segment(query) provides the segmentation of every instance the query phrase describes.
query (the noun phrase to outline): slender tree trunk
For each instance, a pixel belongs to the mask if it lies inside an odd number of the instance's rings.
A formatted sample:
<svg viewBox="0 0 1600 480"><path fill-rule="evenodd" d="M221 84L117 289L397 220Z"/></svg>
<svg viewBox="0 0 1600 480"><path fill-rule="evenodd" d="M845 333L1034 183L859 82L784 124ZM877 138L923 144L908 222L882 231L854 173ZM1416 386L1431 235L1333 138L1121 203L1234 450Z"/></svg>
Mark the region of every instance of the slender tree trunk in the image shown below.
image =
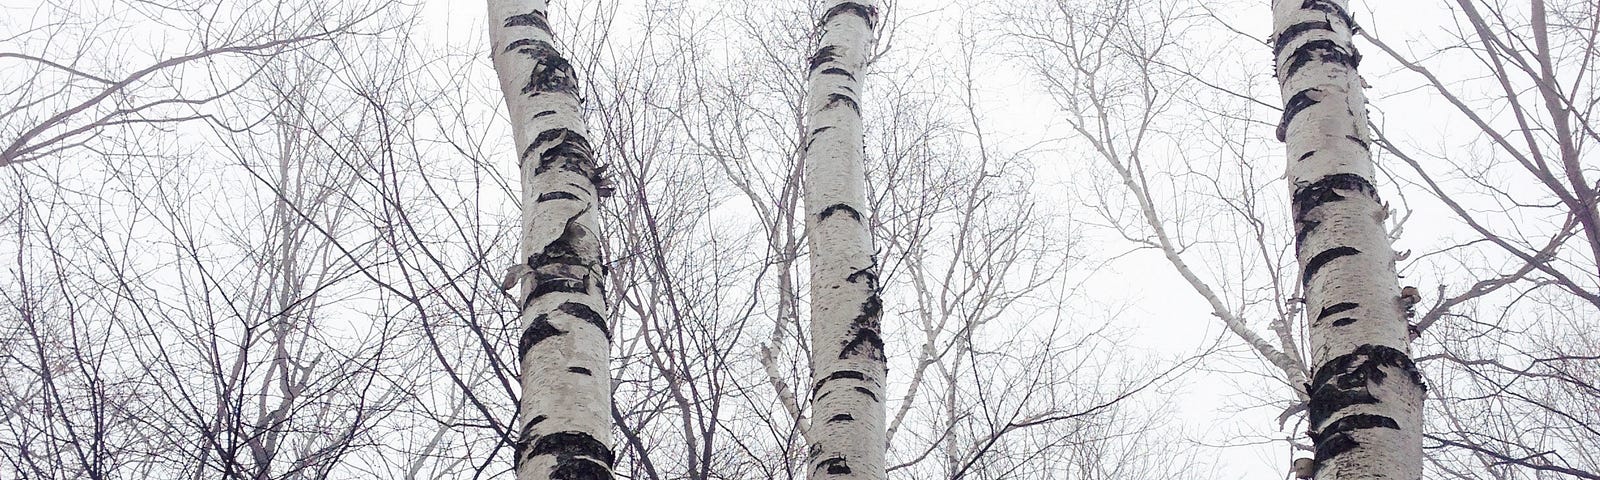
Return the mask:
<svg viewBox="0 0 1600 480"><path fill-rule="evenodd" d="M514 464L518 480L568 479L573 480L612 479L613 452L609 434L611 402L608 362L609 338L596 210L603 185L580 112L576 77L571 64L556 51L546 14L547 3L539 0L489 0L488 6L491 53L511 119L521 174L523 215L519 265L512 267L512 275L520 280L521 334L518 346L522 390L517 417L519 436L515 443Z"/></svg>
<svg viewBox="0 0 1600 480"><path fill-rule="evenodd" d="M1274 45L1277 73L1285 106L1277 137L1286 142L1296 235L1296 247L1306 293L1312 375L1310 384L1309 433L1316 447L1316 479L1421 479L1421 452L1423 384L1409 353L1408 331L1399 300L1393 252L1382 224L1388 212L1374 186L1375 168L1368 150L1368 126L1362 82L1356 72L1360 57L1351 42L1354 26L1344 0L1275 0L1274 5Z"/></svg>
<svg viewBox="0 0 1600 480"><path fill-rule="evenodd" d="M811 265L811 309L813 389L809 455L810 480L880 480L886 477L885 409L883 399L887 371L880 334L880 300L878 294L878 269L866 214L863 131L858 98L876 19L876 7L870 4L833 0L819 21L821 41L809 64L804 183Z"/></svg>

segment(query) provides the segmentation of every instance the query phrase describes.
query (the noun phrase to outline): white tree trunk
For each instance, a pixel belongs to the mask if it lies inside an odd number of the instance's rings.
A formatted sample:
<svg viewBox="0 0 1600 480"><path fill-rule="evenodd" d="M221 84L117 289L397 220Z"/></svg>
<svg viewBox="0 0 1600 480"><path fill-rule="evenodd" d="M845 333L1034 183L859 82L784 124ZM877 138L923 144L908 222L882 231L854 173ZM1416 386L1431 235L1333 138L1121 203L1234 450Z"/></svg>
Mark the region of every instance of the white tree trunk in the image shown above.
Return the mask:
<svg viewBox="0 0 1600 480"><path fill-rule="evenodd" d="M807 96L808 134L804 155L805 202L808 242L811 252L811 323L813 383L808 459L811 480L880 480L886 477L885 409L883 399L887 371L880 334L881 303L878 294L878 270L866 213L863 131L858 96L876 20L876 7L869 2L833 1L820 19L821 35L819 47L810 60Z"/></svg>
<svg viewBox="0 0 1600 480"><path fill-rule="evenodd" d="M518 480L570 479L575 480L611 479L613 458L610 430L609 338L596 214L602 182L579 110L576 78L571 64L556 51L546 15L547 3L539 0L489 0L488 7L491 53L511 119L522 180L523 234L520 242L521 264L512 269L520 280L521 334L518 347L521 375L521 397L517 418L519 436L515 444L514 465Z"/></svg>
<svg viewBox="0 0 1600 480"><path fill-rule="evenodd" d="M1422 401L1424 387L1409 354L1407 324L1399 304L1393 252L1382 225L1388 211L1374 188L1375 168L1369 153L1365 97L1356 70L1360 57L1351 42L1354 27L1344 0L1275 0L1274 5L1274 52L1285 109L1277 134L1286 143L1299 260L1306 292L1312 378L1308 388L1310 435L1316 447L1315 466L1317 480L1421 478Z"/></svg>

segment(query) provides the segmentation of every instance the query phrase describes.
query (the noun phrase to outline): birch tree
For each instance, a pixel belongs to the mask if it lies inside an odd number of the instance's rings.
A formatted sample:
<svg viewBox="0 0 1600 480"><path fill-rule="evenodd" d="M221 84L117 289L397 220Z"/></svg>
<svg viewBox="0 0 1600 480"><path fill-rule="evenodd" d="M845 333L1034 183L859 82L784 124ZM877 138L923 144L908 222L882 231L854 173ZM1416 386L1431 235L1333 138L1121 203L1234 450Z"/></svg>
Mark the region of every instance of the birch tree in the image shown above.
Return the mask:
<svg viewBox="0 0 1600 480"><path fill-rule="evenodd" d="M860 76L864 76L877 16L875 5L833 0L819 19L820 43L810 59L807 95L807 138L804 148L804 200L811 264L811 308L813 387L809 453L810 479L882 479L886 476L885 408L883 403L887 373L880 322L882 306L878 293L878 267L866 214L863 130L860 109Z"/></svg>
<svg viewBox="0 0 1600 480"><path fill-rule="evenodd" d="M513 462L517 479L612 479L613 452L610 437L611 401L607 314L597 210L599 199L608 188L594 159L580 105L574 68L555 48L544 1L489 0L488 7L491 53L511 122L520 169L523 230L518 263L508 270L506 287L519 282L518 304L522 331L517 345L521 376Z"/></svg>
<svg viewBox="0 0 1600 480"><path fill-rule="evenodd" d="M1396 280L1394 253L1382 224L1389 212L1375 188L1376 169L1371 159L1365 96L1356 70L1361 58L1350 40L1356 28L1342 0L1274 1L1272 48L1284 107L1276 138L1286 143L1296 245L1309 324L1311 380L1308 386L1310 435L1316 447L1313 474L1323 480L1362 478L1420 479L1423 385L1409 354L1409 335Z"/></svg>

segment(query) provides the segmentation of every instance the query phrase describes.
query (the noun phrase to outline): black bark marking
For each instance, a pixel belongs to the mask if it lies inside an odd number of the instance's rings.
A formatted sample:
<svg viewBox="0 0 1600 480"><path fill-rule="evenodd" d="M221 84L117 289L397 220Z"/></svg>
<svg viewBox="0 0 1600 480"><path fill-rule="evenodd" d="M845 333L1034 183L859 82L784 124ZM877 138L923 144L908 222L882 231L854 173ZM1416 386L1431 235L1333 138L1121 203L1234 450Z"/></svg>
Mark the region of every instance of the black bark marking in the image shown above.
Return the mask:
<svg viewBox="0 0 1600 480"><path fill-rule="evenodd" d="M842 2L829 9L820 17L819 26L824 25L836 15L848 12L856 15L864 20L869 30L876 29L877 11L875 7L865 5L853 2Z"/></svg>
<svg viewBox="0 0 1600 480"><path fill-rule="evenodd" d="M547 33L551 31L547 19L546 13L542 11L533 11L528 13L506 17L504 25L506 27L531 26L539 29Z"/></svg>
<svg viewBox="0 0 1600 480"><path fill-rule="evenodd" d="M508 50L515 48L517 53L524 54L536 61L530 73L528 81L521 90L522 95L537 95L543 93L566 93L577 96L578 92L575 70L570 63L549 43L537 40L529 41L519 40L507 46Z"/></svg>
<svg viewBox="0 0 1600 480"><path fill-rule="evenodd" d="M1288 127L1293 118L1305 109L1310 107L1320 102L1310 98L1310 92L1320 92L1320 89L1312 88L1295 93L1287 102L1276 131L1276 137L1280 142L1285 141Z"/></svg>
<svg viewBox="0 0 1600 480"><path fill-rule="evenodd" d="M556 128L542 131L530 145L530 147L543 143L552 142L574 133L571 130L563 128Z"/></svg>
<svg viewBox="0 0 1600 480"><path fill-rule="evenodd" d="M1297 160L1299 161L1303 161L1313 156L1316 152L1314 149L1313 151L1309 151L1301 155Z"/></svg>
<svg viewBox="0 0 1600 480"><path fill-rule="evenodd" d="M1370 150L1367 141L1353 135L1346 135L1345 139L1346 138L1355 142L1364 150Z"/></svg>
<svg viewBox="0 0 1600 480"><path fill-rule="evenodd" d="M813 136L817 135L827 130L835 128L831 126L824 126L813 129L810 133Z"/></svg>
<svg viewBox="0 0 1600 480"><path fill-rule="evenodd" d="M820 74L828 74L839 75L844 76L853 81L856 80L852 73L844 69L836 67L831 67L823 70Z"/></svg>
<svg viewBox="0 0 1600 480"><path fill-rule="evenodd" d="M865 387L857 386L852 388L857 391L867 396L875 402L879 400L877 396L870 390Z"/></svg>
<svg viewBox="0 0 1600 480"><path fill-rule="evenodd" d="M565 275L536 272L534 275L535 287L526 302L530 303L535 299L546 294L558 292L571 293L586 293L587 281L583 278L575 278Z"/></svg>
<svg viewBox="0 0 1600 480"><path fill-rule="evenodd" d="M1306 262L1302 276L1302 282L1303 286L1308 286L1313 276L1322 268L1332 261L1342 257L1359 254L1360 250L1347 246L1340 246L1325 250L1319 253Z"/></svg>
<svg viewBox="0 0 1600 480"><path fill-rule="evenodd" d="M573 193L562 191L557 191L555 192L550 192L542 194L537 198L537 202L541 202L557 200L579 200L579 198Z"/></svg>
<svg viewBox="0 0 1600 480"><path fill-rule="evenodd" d="M1316 443L1316 448L1313 463L1313 474L1319 472L1323 464L1335 456L1354 449L1359 445L1348 433L1332 435L1325 439Z"/></svg>
<svg viewBox="0 0 1600 480"><path fill-rule="evenodd" d="M824 384L832 380L845 379L851 379L855 380L866 381L865 375L859 371L847 370L840 370L833 373L816 383L813 390L816 391L821 391Z"/></svg>
<svg viewBox="0 0 1600 480"><path fill-rule="evenodd" d="M857 221L861 221L862 217L859 211L848 205L843 203L839 203L824 208L819 214L818 218L819 222L828 218L837 212L842 211Z"/></svg>
<svg viewBox="0 0 1600 480"><path fill-rule="evenodd" d="M846 277L846 281L852 283L859 283L866 280L868 288L876 290L877 282L877 275L875 271L877 266L874 264L862 269L857 270Z"/></svg>
<svg viewBox="0 0 1600 480"><path fill-rule="evenodd" d="M1288 65L1279 74L1279 78L1286 80L1293 76L1297 71L1312 61L1331 62L1347 66L1353 70L1359 66L1361 55L1353 46L1343 46L1329 39L1319 39L1306 42L1295 49L1288 61Z"/></svg>
<svg viewBox="0 0 1600 480"><path fill-rule="evenodd" d="M879 319L882 305L878 295L875 291L863 302L858 316L854 318L849 326L848 335L849 340L845 342L838 358L843 359L864 355L870 359L882 361L886 359L883 353L884 343L879 333L880 323Z"/></svg>
<svg viewBox="0 0 1600 480"><path fill-rule="evenodd" d="M1346 198L1337 191L1354 191L1362 193L1378 203L1382 203L1375 188L1369 181L1357 174L1345 173L1340 173L1322 177L1315 182L1297 187L1293 195L1292 201L1294 212L1294 218L1303 218L1311 211L1329 202L1342 200Z"/></svg>
<svg viewBox="0 0 1600 480"><path fill-rule="evenodd" d="M608 480L612 478L610 468L614 462L613 452L600 441L585 432L567 431L549 434L535 440L528 452L528 457L543 455L555 455L555 465L550 472L550 479L555 480Z"/></svg>
<svg viewBox="0 0 1600 480"><path fill-rule="evenodd" d="M1308 419L1311 425L1320 425L1338 411L1352 405L1378 403L1377 399L1371 395L1369 385L1380 384L1386 380L1387 374L1380 367L1387 366L1399 369L1415 384L1426 389L1413 361L1402 351L1389 347L1379 345L1363 344L1350 353L1333 358L1316 369L1308 391L1310 397Z"/></svg>
<svg viewBox="0 0 1600 480"><path fill-rule="evenodd" d="M1352 433L1356 430L1375 428L1386 428L1400 430L1399 424L1393 419L1385 416L1369 414L1355 414L1336 420L1319 432L1307 432L1316 444L1315 459L1315 464L1319 466L1324 462L1338 455L1356 448L1360 444L1354 440Z"/></svg>
<svg viewBox="0 0 1600 480"><path fill-rule="evenodd" d="M548 45L548 43L543 41L529 38L524 38L513 41L504 48L504 52L510 52L517 51L524 48L539 48L544 45ZM519 52L522 53L529 53L527 52Z"/></svg>
<svg viewBox="0 0 1600 480"><path fill-rule="evenodd" d="M1344 317L1336 320L1332 322L1332 326L1340 326L1338 327L1346 326L1353 323L1357 321L1357 319L1348 317Z"/></svg>
<svg viewBox="0 0 1600 480"><path fill-rule="evenodd" d="M532 418L521 427L518 438L513 444L514 454L513 461L516 462L523 458L534 437L532 432L535 425L547 419L543 414Z"/></svg>
<svg viewBox="0 0 1600 480"><path fill-rule="evenodd" d="M543 251L529 256L527 260L528 265L537 271L549 266L561 266L574 267L589 271L596 270L593 265L573 248L572 241L582 237L582 228L569 223L567 231L559 238L545 247ZM557 268L562 271L570 271L571 268Z"/></svg>
<svg viewBox="0 0 1600 480"><path fill-rule="evenodd" d="M593 150L586 137L566 128L556 128L542 131L522 153L523 162L538 152L540 147L555 142L539 154L539 163L535 169L535 174L541 174L554 168L575 172L593 180L597 168L593 161Z"/></svg>
<svg viewBox="0 0 1600 480"><path fill-rule="evenodd" d="M518 351L519 359L525 357L530 349L538 343L547 339L553 336L567 333L564 331L560 330L550 323L547 315L542 314L537 316L531 321L529 326L524 329L519 340Z"/></svg>
<svg viewBox="0 0 1600 480"><path fill-rule="evenodd" d="M1314 21L1312 22L1305 22L1292 25L1286 28L1279 33L1274 44L1273 51L1275 57L1280 54L1284 48L1296 38L1310 31L1319 30L1332 31L1332 27L1330 23L1325 21Z"/></svg>
<svg viewBox="0 0 1600 480"><path fill-rule="evenodd" d="M553 115L557 113L555 110L545 110L534 115L531 118L537 119L546 116Z"/></svg>
<svg viewBox="0 0 1600 480"><path fill-rule="evenodd" d="M1295 238L1296 254L1298 255L1305 238L1309 236L1316 228L1320 226L1322 222L1306 220L1298 221L1298 227Z"/></svg>
<svg viewBox="0 0 1600 480"><path fill-rule="evenodd" d="M851 473L851 469L847 466L845 458L841 457L834 457L822 461L818 464L818 468L824 470L829 474L847 474Z"/></svg>
<svg viewBox="0 0 1600 480"><path fill-rule="evenodd" d="M604 317L587 305L581 303L571 302L567 302L557 307L559 311L583 320L601 330L608 340L612 337Z"/></svg>
<svg viewBox="0 0 1600 480"><path fill-rule="evenodd" d="M593 374L589 369L581 367L568 367L569 372L583 375L592 376Z"/></svg>
<svg viewBox="0 0 1600 480"><path fill-rule="evenodd" d="M828 420L829 423L849 421L853 421L854 417L849 414L845 414L841 413L835 415Z"/></svg>
<svg viewBox="0 0 1600 480"><path fill-rule="evenodd" d="M859 106L856 101L856 100L847 95L835 93L829 94L828 99L823 108L831 108L838 104L843 104L859 114Z"/></svg>
<svg viewBox="0 0 1600 480"><path fill-rule="evenodd" d="M1360 304L1352 302L1343 302L1326 307L1321 310L1317 318L1319 321L1335 314L1351 310L1357 308Z"/></svg>
<svg viewBox="0 0 1600 480"><path fill-rule="evenodd" d="M1327 0L1305 0L1299 8L1317 10L1333 15L1350 27L1352 33L1359 29L1348 12L1340 6Z"/></svg>
<svg viewBox="0 0 1600 480"><path fill-rule="evenodd" d="M836 53L839 48L831 45L819 48L809 59L809 70L813 71L826 63L834 61L837 57Z"/></svg>

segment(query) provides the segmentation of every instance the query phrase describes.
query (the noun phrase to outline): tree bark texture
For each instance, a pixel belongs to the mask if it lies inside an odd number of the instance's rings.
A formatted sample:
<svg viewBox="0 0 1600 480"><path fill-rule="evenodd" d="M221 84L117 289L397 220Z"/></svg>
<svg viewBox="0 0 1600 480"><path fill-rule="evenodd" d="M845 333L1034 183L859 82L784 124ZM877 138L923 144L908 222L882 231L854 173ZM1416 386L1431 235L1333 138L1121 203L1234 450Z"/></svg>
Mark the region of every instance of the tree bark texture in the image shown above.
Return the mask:
<svg viewBox="0 0 1600 480"><path fill-rule="evenodd" d="M1312 380L1306 387L1310 399L1308 432L1315 445L1315 476L1318 480L1391 479L1421 479L1422 406L1424 386L1410 356L1407 326L1400 303L1393 251L1383 226L1388 211L1374 187L1375 167L1370 154L1365 98L1357 68L1361 58L1351 42L1355 27L1344 0L1277 0L1273 2L1275 69L1286 105L1276 134L1286 145L1297 248L1308 316Z"/></svg>
<svg viewBox="0 0 1600 480"><path fill-rule="evenodd" d="M613 451L609 434L611 402L608 362L609 340L597 214L602 169L597 166L579 108L578 85L573 66L557 52L547 18L547 2L538 0L489 0L488 6L491 53L508 109L519 159L523 213L519 263L511 271L518 278L521 334L518 346L521 394L517 415L518 435L514 450L515 479L524 480L588 480L612 478Z"/></svg>
<svg viewBox="0 0 1600 480"><path fill-rule="evenodd" d="M819 20L820 42L809 62L804 178L806 218L811 264L811 324L813 384L808 459L811 480L880 480L886 477L885 407L883 401L887 371L880 332L881 305L878 293L878 266L866 215L863 129L859 94L877 17L875 4L833 0Z"/></svg>

